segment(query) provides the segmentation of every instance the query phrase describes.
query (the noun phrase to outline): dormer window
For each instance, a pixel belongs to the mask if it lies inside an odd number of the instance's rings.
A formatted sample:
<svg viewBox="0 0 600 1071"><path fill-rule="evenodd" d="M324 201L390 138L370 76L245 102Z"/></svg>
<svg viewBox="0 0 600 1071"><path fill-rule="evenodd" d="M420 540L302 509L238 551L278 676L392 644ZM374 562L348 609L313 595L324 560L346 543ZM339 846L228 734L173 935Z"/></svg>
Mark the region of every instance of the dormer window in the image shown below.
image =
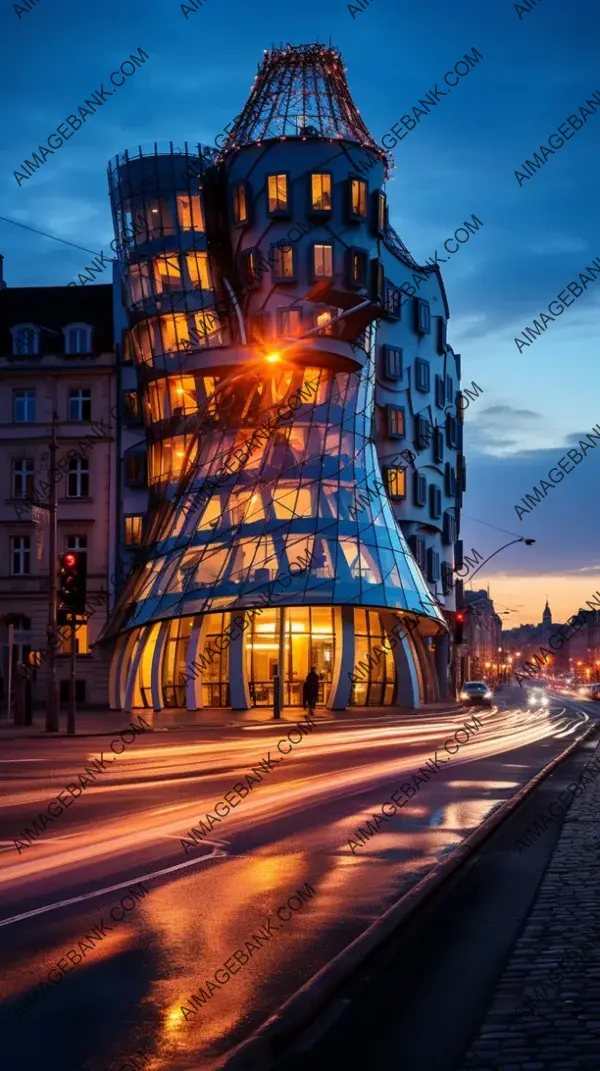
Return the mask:
<svg viewBox="0 0 600 1071"><path fill-rule="evenodd" d="M20 356L35 355L39 353L39 331L38 327L32 324L20 324L11 328L13 352L13 355Z"/></svg>
<svg viewBox="0 0 600 1071"><path fill-rule="evenodd" d="M65 351L66 355L85 354L92 352L92 326L84 324L69 324L63 331L65 338Z"/></svg>

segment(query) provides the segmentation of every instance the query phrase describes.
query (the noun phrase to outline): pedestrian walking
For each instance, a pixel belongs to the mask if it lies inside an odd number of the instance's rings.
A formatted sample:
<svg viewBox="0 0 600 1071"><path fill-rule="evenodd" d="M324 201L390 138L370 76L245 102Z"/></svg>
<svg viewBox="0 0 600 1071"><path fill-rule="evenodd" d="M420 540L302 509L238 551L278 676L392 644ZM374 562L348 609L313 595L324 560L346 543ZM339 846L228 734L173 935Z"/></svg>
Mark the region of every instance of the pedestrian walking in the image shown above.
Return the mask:
<svg viewBox="0 0 600 1071"><path fill-rule="evenodd" d="M305 679L303 689L303 706L309 710L309 714L313 713L317 703L320 679L314 668L313 666Z"/></svg>

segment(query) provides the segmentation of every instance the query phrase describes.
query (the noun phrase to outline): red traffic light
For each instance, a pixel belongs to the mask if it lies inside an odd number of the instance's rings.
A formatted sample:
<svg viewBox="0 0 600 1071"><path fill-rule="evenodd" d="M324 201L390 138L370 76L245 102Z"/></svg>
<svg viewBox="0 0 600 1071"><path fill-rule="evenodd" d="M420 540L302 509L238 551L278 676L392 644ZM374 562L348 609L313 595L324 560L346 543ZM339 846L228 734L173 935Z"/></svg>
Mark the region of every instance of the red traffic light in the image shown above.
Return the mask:
<svg viewBox="0 0 600 1071"><path fill-rule="evenodd" d="M67 553L63 555L63 563L68 567L73 567L76 563L77 559L75 555Z"/></svg>
<svg viewBox="0 0 600 1071"><path fill-rule="evenodd" d="M457 612L456 615L456 621L463 623L465 619L465 616L463 612Z"/></svg>

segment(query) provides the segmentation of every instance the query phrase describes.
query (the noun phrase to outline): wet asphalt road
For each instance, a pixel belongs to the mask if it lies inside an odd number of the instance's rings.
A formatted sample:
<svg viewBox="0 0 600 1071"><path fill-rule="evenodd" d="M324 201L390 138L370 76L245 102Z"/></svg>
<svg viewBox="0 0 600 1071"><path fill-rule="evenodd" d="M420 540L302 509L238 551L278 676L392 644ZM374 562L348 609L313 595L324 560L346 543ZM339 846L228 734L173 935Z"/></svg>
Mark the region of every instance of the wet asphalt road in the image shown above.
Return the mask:
<svg viewBox="0 0 600 1071"><path fill-rule="evenodd" d="M19 854L13 842L51 798L107 748L106 739L3 741L0 762L2 805L0 812L0 1025L5 1066L31 1071L117 1071L136 1051L147 1053L149 1071L187 1071L218 1068L231 1050L498 806L581 734L595 715L594 705L554 696L548 709L525 706L525 691L513 686L497 693L497 708L478 712L482 725L437 772L379 832L353 854L347 843L403 782L437 752L473 712L321 723L282 757L275 747L290 727L250 726L238 729L139 736L44 832ZM180 839L268 754L281 757L243 799L204 837L200 846L184 850ZM192 1014L190 996L227 962L237 972L218 988L214 983L207 1002ZM293 912L285 903L307 881L315 892ZM24 1015L25 1003L43 978L48 986L42 999ZM141 880L149 892L138 900L126 898ZM267 923L272 934L267 942L251 939ZM83 940L97 926L105 927L95 941Z"/></svg>

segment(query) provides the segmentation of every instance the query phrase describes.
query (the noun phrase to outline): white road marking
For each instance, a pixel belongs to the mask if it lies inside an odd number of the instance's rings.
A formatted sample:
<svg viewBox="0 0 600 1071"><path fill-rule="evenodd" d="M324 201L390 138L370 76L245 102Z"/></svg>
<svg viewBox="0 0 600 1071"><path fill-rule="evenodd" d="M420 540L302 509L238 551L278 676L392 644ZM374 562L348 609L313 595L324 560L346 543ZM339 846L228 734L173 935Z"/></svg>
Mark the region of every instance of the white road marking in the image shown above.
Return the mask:
<svg viewBox="0 0 600 1071"><path fill-rule="evenodd" d="M213 842L205 841L215 846L215 850L208 855L171 866L155 872L131 878L124 882L97 890L75 897L40 907L0 921L0 927L7 926L60 908L91 899L125 888L137 882L149 880L220 857L224 857L227 853Z"/></svg>

